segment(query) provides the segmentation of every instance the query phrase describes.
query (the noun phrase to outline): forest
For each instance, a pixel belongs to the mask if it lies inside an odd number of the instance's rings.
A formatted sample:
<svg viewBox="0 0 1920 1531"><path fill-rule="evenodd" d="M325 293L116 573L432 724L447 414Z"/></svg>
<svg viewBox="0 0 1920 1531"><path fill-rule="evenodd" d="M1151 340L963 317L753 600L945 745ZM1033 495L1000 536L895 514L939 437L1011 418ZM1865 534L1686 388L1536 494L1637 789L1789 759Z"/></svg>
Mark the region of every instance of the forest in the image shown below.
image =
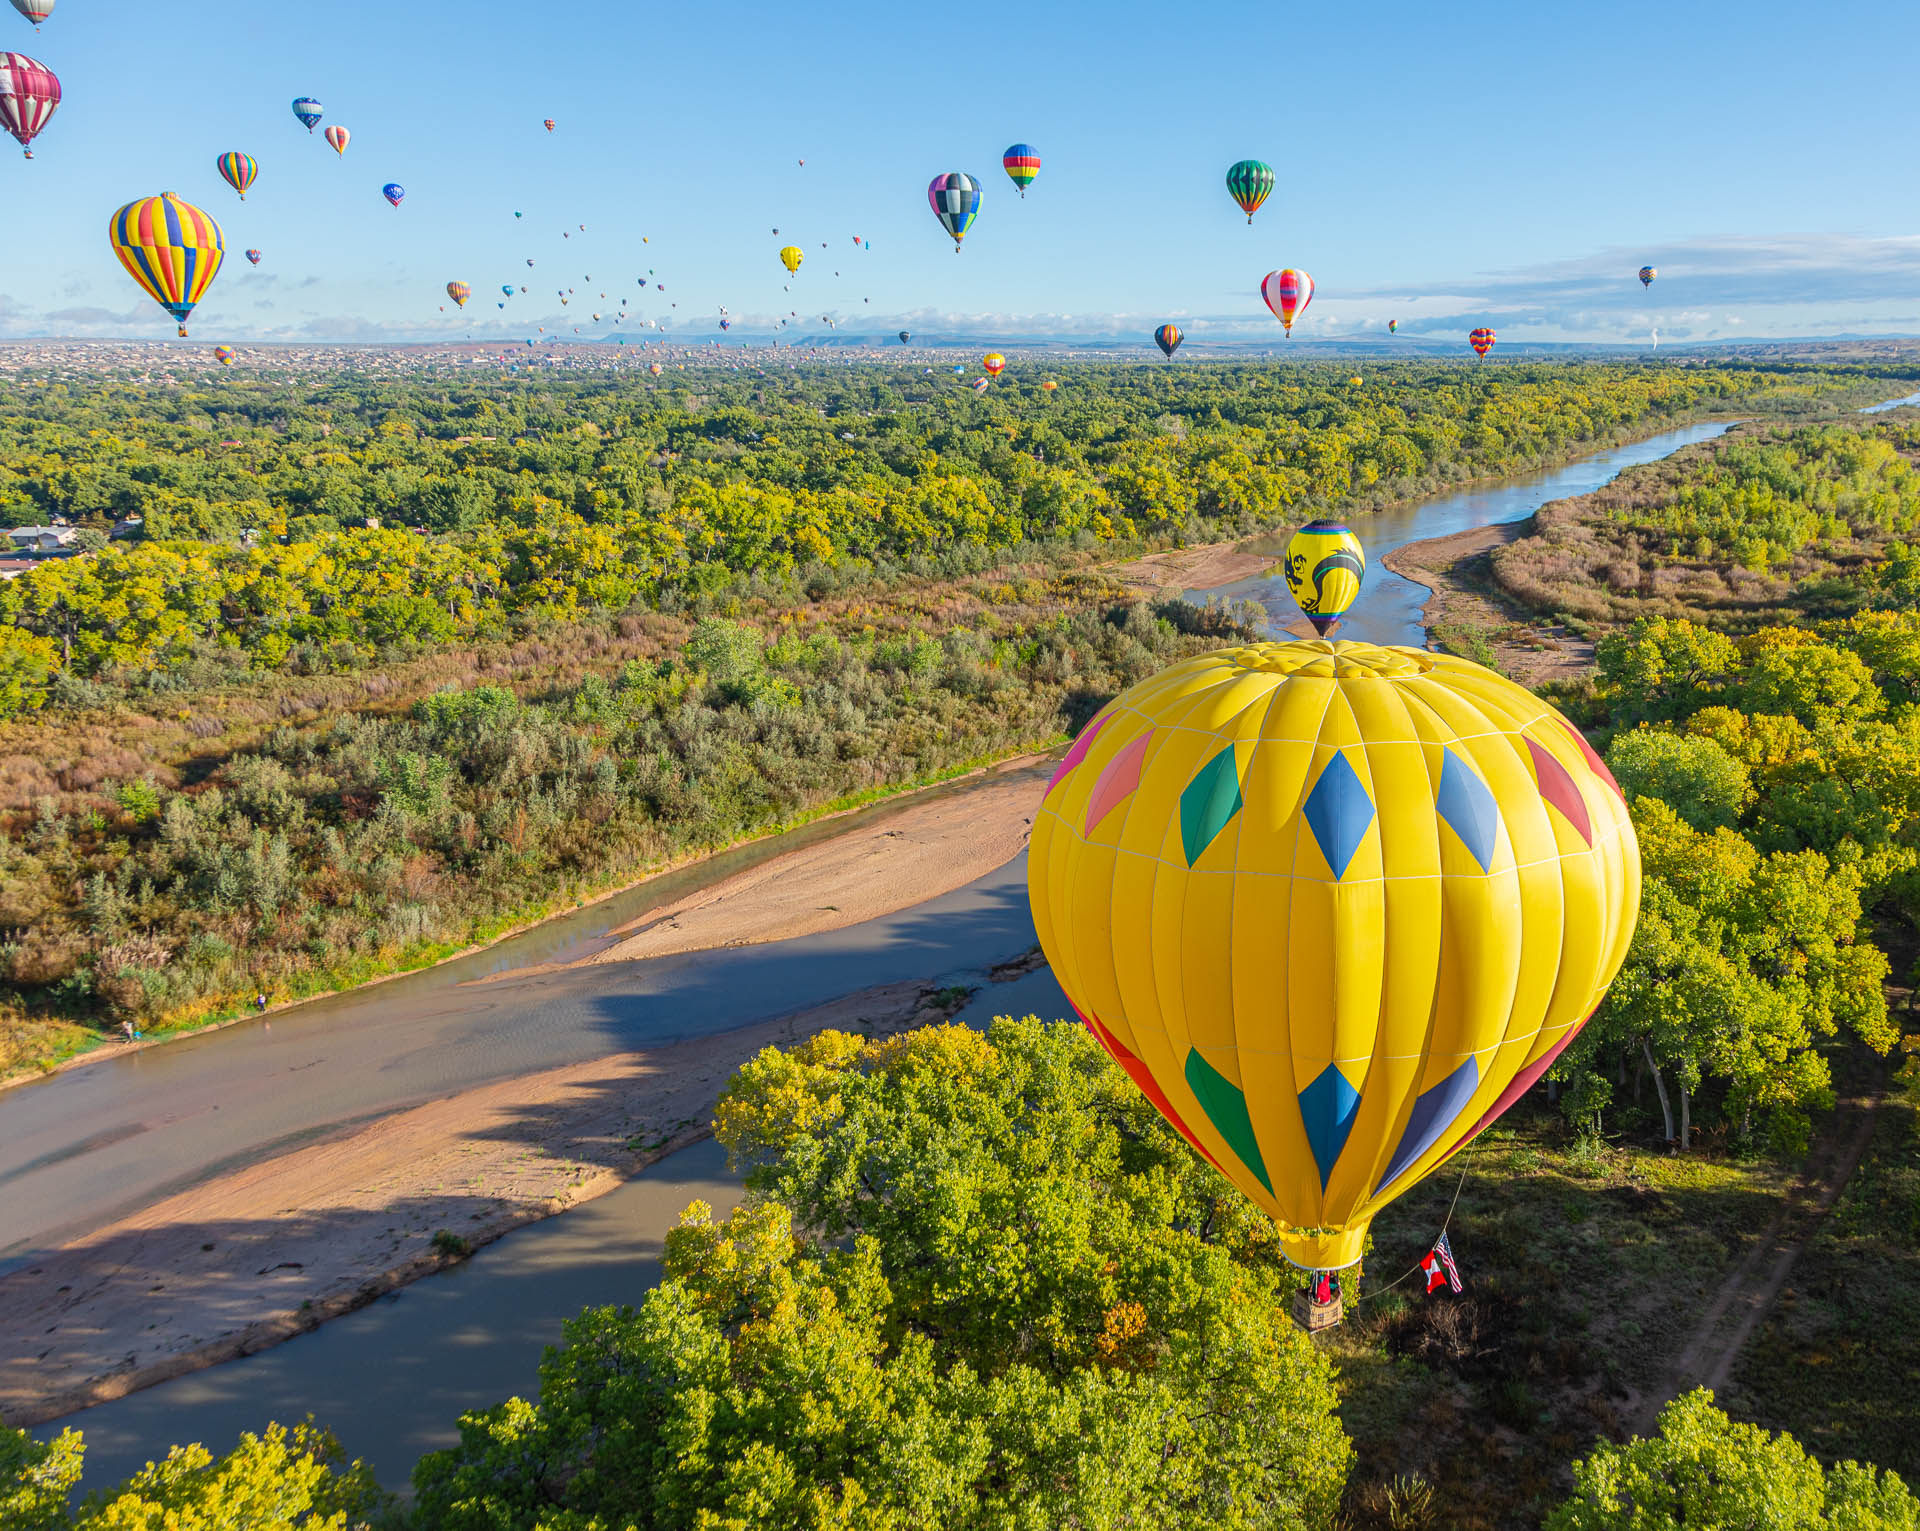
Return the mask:
<svg viewBox="0 0 1920 1531"><path fill-rule="evenodd" d="M1646 871L1641 922L1619 981L1549 1081L1377 1225L1340 1330L1311 1341L1287 1320L1293 1277L1259 1215L1193 1154L1078 1026L1027 1016L874 1040L838 1032L763 1053L732 1080L714 1125L751 1196L725 1220L696 1203L668 1238L665 1281L635 1306L584 1312L547 1356L536 1393L464 1416L458 1446L422 1459L402 1507L314 1425L267 1426L223 1455L194 1446L76 1504L83 1436L0 1432L0 1522L32 1528L220 1525L241 1504L265 1527L395 1525L427 1531L1116 1526L1635 1531L1701 1526L1920 1529L1910 1398L1920 1347L1890 1315L1920 1310L1920 1072L1910 1004L1920 897L1920 617L1912 594L1913 424L1788 418L1860 400L1858 376L1793 370L1730 379L1606 426L1709 409L1770 417L1548 512L1492 559L1517 622L1575 622L1595 641L1590 671L1554 688L1630 799ZM130 665L52 655L44 691L7 724L5 916L17 1062L81 1043L110 1017L206 1017L261 980L288 994L417 958L686 849L718 844L835 801L1066 738L1130 679L1244 630L1251 615L1130 595L1111 562L1158 542L1226 538L1271 524L1260 511L1141 516L1131 486L1126 530L860 555L771 575L706 564L532 629L502 605L497 628L261 668L258 647L198 639ZM1219 378L1140 372L1097 383L1125 449L1195 464L1196 442L1239 436ZM1801 1273L1761 1327L1727 1352L1724 1385L1674 1394L1676 1359L1724 1339L1702 1323L1746 1267L1802 1235ZM1291 368L1235 387L1383 415L1422 408ZM1526 367L1541 409L1602 386L1649 399L1665 371ZM1441 1225L1463 1261L1466 1292L1428 1296L1406 1277ZM1400 490L1351 476L1269 519L1382 503ZM1863 1156L1824 1220L1812 1194L1852 1142ZM990 397L976 433L985 460L1018 424ZM1470 447L1404 480L1435 483L1481 469ZM1074 481L1115 492L1085 440ZM1535 432L1507 465L1560 451Z"/></svg>
<svg viewBox="0 0 1920 1531"><path fill-rule="evenodd" d="M0 832L0 1069L55 1059L118 1025L190 1026L231 1012L256 993L291 999L435 959L672 861L849 801L1062 740L1119 687L1233 630L1231 614L1139 605L1112 580L1113 561L1154 547L1226 540L1325 510L1348 513L1711 412L1822 417L1900 386L1859 368L1515 364L1496 370L1385 362L1357 386L1344 368L1061 366L1053 393L1029 379L984 396L908 369L677 373L671 378L212 378L183 384L19 380L0 392L0 515L20 525L69 519L94 550L41 563L0 587Z"/></svg>

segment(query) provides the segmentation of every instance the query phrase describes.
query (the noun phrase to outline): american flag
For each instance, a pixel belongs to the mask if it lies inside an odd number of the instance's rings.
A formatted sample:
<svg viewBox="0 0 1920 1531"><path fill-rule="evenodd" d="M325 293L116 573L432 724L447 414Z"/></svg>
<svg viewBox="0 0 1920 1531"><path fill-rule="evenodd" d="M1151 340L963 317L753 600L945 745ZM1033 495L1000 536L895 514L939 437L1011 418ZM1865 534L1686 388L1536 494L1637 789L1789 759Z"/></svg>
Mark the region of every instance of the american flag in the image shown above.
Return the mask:
<svg viewBox="0 0 1920 1531"><path fill-rule="evenodd" d="M1463 1286L1447 1234L1442 1232L1429 1254L1421 1263L1421 1268L1427 1277L1427 1291L1431 1293L1446 1285L1455 1293L1463 1292Z"/></svg>

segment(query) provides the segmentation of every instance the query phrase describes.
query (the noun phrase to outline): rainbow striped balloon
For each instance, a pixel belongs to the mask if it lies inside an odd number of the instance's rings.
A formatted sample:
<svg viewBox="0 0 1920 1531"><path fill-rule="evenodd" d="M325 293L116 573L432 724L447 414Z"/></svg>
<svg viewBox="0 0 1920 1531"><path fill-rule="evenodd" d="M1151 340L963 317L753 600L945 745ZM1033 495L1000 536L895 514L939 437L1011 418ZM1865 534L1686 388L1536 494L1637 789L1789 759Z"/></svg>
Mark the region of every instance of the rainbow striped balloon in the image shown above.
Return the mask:
<svg viewBox="0 0 1920 1531"><path fill-rule="evenodd" d="M1277 177L1272 166L1256 160L1241 160L1229 168L1226 179L1227 188L1237 205L1246 213L1248 224L1252 222L1253 215L1274 189Z"/></svg>
<svg viewBox="0 0 1920 1531"><path fill-rule="evenodd" d="M1486 355L1493 347L1496 341L1495 331L1490 328L1480 327L1470 332L1469 343L1479 358L1484 359Z"/></svg>
<svg viewBox="0 0 1920 1531"><path fill-rule="evenodd" d="M1023 143L1011 146L1003 153L1003 167L1024 200L1025 189L1036 179L1041 167L1041 158L1032 146Z"/></svg>
<svg viewBox="0 0 1920 1531"><path fill-rule="evenodd" d="M216 161L216 167L221 175L239 194L242 200L257 176L257 165L253 157L234 151L220 155Z"/></svg>
<svg viewBox="0 0 1920 1531"><path fill-rule="evenodd" d="M453 299L457 306L463 308L471 295L471 289L469 284L463 281L454 280L447 283L445 289L449 297Z"/></svg>
<svg viewBox="0 0 1920 1531"><path fill-rule="evenodd" d="M235 353L230 347L222 345L216 347L213 352L214 358L221 366L230 366L235 358Z"/></svg>
<svg viewBox="0 0 1920 1531"><path fill-rule="evenodd" d="M168 192L126 204L109 219L109 237L114 253L139 286L178 321L180 337L187 337L186 321L219 272L224 256L223 235L217 222L205 212Z"/></svg>
<svg viewBox="0 0 1920 1531"><path fill-rule="evenodd" d="M1168 323L1159 327L1154 334L1154 340L1169 360L1184 338L1182 331L1175 325Z"/></svg>

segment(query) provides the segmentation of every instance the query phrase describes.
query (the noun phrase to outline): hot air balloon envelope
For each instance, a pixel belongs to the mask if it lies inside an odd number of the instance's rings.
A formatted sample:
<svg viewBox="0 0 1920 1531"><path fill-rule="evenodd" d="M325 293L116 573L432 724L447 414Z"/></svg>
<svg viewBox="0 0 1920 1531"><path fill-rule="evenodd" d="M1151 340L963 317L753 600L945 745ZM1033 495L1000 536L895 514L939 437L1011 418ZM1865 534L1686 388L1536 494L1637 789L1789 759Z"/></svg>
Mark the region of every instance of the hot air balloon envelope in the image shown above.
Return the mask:
<svg viewBox="0 0 1920 1531"><path fill-rule="evenodd" d="M780 261L790 274L796 273L804 259L804 253L799 247L790 245L782 248L778 253Z"/></svg>
<svg viewBox="0 0 1920 1531"><path fill-rule="evenodd" d="M1319 634L1325 637L1358 597L1365 570L1365 553L1356 535L1343 523L1330 520L1316 520L1300 528L1290 540L1283 566L1284 576L1295 601Z"/></svg>
<svg viewBox="0 0 1920 1531"><path fill-rule="evenodd" d="M469 284L464 281L448 281L445 289L448 295L458 306L463 307L470 297L471 291Z"/></svg>
<svg viewBox="0 0 1920 1531"><path fill-rule="evenodd" d="M982 359L982 368L992 377L997 377L1006 365L1006 358L1001 353L987 353Z"/></svg>
<svg viewBox="0 0 1920 1531"><path fill-rule="evenodd" d="M238 152L231 152L218 156L215 167L221 175L243 199L246 192L257 178L257 165L253 158Z"/></svg>
<svg viewBox="0 0 1920 1531"><path fill-rule="evenodd" d="M323 107L319 101L310 97L303 97L293 100L291 108L295 116L311 132L323 117Z"/></svg>
<svg viewBox="0 0 1920 1531"><path fill-rule="evenodd" d="M976 218L980 203L980 188L974 178L962 172L952 172L932 178L928 188L929 203L943 227L954 240L957 253L967 232Z"/></svg>
<svg viewBox="0 0 1920 1531"><path fill-rule="evenodd" d="M1269 308L1282 323L1289 339L1292 324L1311 302L1314 286L1312 279L1306 272L1290 268L1269 273L1262 283L1262 295Z"/></svg>
<svg viewBox="0 0 1920 1531"><path fill-rule="evenodd" d="M1650 286L1651 282L1658 276L1657 269L1650 265L1641 267L1637 275L1645 287Z"/></svg>
<svg viewBox="0 0 1920 1531"><path fill-rule="evenodd" d="M1247 645L1193 657L1134 686L1098 713L1066 755L1034 820L1028 867L1030 904L1044 954L1085 1024L1167 1120L1276 1222L1282 1251L1301 1267L1329 1270L1359 1260L1371 1219L1499 1116L1541 1077L1601 1001L1626 952L1639 906L1639 856L1625 802L1599 759L1566 719L1516 684L1457 656L1320 639Z"/></svg>
<svg viewBox="0 0 1920 1531"><path fill-rule="evenodd" d="M1236 204L1246 213L1249 225L1254 214L1271 193L1276 182L1276 174L1272 166L1256 160L1242 160L1229 167L1226 178L1226 185Z"/></svg>
<svg viewBox="0 0 1920 1531"><path fill-rule="evenodd" d="M1169 323L1161 325L1154 333L1154 339L1166 357L1171 358L1175 351L1182 342L1184 336L1177 326Z"/></svg>
<svg viewBox="0 0 1920 1531"><path fill-rule="evenodd" d="M12 0L15 9L38 28L39 24L50 16L55 7L55 0Z"/></svg>
<svg viewBox="0 0 1920 1531"><path fill-rule="evenodd" d="M258 265L262 258L262 252L257 249L250 249L244 252L247 259L251 264Z"/></svg>
<svg viewBox="0 0 1920 1531"><path fill-rule="evenodd" d="M26 158L33 158L31 144L53 115L62 100L59 79L46 66L21 53L0 52L0 125L22 145Z"/></svg>
<svg viewBox="0 0 1920 1531"><path fill-rule="evenodd" d="M393 206L398 207L406 195L404 187L396 183L387 183L382 189L382 194Z"/></svg>
<svg viewBox="0 0 1920 1531"><path fill-rule="evenodd" d="M1041 159L1038 153L1030 144L1014 144L1003 153L1003 167L1024 198L1025 190L1036 179L1041 167Z"/></svg>
<svg viewBox="0 0 1920 1531"><path fill-rule="evenodd" d="M330 146L334 147L337 153L343 156L350 141L351 135L348 129L341 125L336 124L328 127L323 135Z"/></svg>
<svg viewBox="0 0 1920 1531"><path fill-rule="evenodd" d="M224 257L223 233L208 214L168 192L124 205L109 220L109 240L119 261L144 291L177 319L181 336L186 336L186 320L218 273Z"/></svg>
<svg viewBox="0 0 1920 1531"><path fill-rule="evenodd" d="M1482 361L1496 342L1496 334L1492 329L1481 327L1470 332L1469 344Z"/></svg>

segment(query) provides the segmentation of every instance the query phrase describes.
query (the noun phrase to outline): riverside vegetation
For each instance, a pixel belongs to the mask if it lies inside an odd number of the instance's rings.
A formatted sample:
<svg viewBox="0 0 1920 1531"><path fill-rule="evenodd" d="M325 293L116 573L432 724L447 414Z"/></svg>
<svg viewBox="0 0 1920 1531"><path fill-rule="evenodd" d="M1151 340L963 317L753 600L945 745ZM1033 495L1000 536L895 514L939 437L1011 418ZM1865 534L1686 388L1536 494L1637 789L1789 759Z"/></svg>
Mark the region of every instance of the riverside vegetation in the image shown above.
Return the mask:
<svg viewBox="0 0 1920 1531"><path fill-rule="evenodd" d="M219 379L171 388L115 379L14 384L0 394L0 521L73 520L97 550L45 563L0 587L0 794L0 1070L53 1060L125 1022L160 1031L230 1014L257 992L291 999L432 960L684 856L853 800L1060 740L1117 688L1235 630L1228 615L1129 602L1101 567L1145 547L1234 537L1311 513L1348 512L1477 474L1501 473L1712 409L1816 414L1885 394L1889 383L1857 369L1546 365L1481 369L1389 363L1357 390L1339 369L1062 367L1059 393L1004 383L985 399L891 367L763 377L715 369L651 383L599 377Z"/></svg>
<svg viewBox="0 0 1920 1531"><path fill-rule="evenodd" d="M261 1505L260 1526L393 1522L428 1528L1054 1527L1061 1524L1639 1531L1717 1524L1914 1530L1920 1505L1895 1473L1920 1474L1907 1398L1917 1355L1889 1317L1917 1301L1913 1102L1899 1085L1880 1104L1866 1164L1808 1249L1810 1301L1785 1303L1734 1367L1723 1413L1703 1391L1681 1395L1635 1436L1635 1400L1672 1390L1670 1369L1717 1285L1769 1232L1811 1144L1816 1165L1851 1107L1885 1089L1902 1029L1890 955L1911 952L1920 804L1920 616L1884 595L1892 545L1834 564L1849 614L1733 632L1658 614L1603 633L1592 682L1563 691L1631 799L1648 869L1643 921L1615 992L1556 1070L1559 1109L1528 1100L1463 1154L1459 1184L1428 1181L1381 1220L1344 1328L1309 1342L1284 1317L1291 1282L1257 1214L1186 1148L1077 1026L1001 1019L984 1035L944 1026L879 1043L837 1033L764 1054L735 1077L715 1126L749 1183L749 1204L721 1223L696 1205L669 1239L666 1280L637 1307L584 1313L544 1364L538 1396L466 1416L459 1446L422 1461L409 1509L392 1506L318 1433L270 1429L219 1460L195 1447L73 1509L82 1439L0 1435L0 1507L24 1526L215 1525L232 1506ZM683 666L753 692L789 676L763 632L772 603L674 630ZM1402 1279L1450 1211L1468 1292L1427 1298ZM1098 612L1116 636L1177 646L1203 613ZM428 685L410 727L477 705ZM1064 726L1103 690L1050 701ZM1037 574L980 574L986 592ZM1814 474L1782 492L1821 494Z"/></svg>

